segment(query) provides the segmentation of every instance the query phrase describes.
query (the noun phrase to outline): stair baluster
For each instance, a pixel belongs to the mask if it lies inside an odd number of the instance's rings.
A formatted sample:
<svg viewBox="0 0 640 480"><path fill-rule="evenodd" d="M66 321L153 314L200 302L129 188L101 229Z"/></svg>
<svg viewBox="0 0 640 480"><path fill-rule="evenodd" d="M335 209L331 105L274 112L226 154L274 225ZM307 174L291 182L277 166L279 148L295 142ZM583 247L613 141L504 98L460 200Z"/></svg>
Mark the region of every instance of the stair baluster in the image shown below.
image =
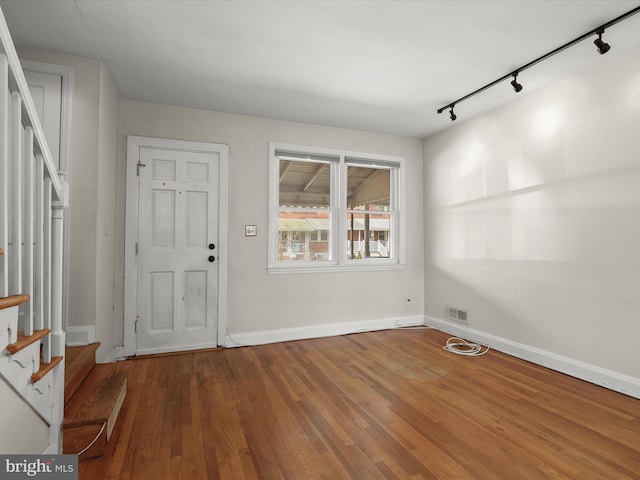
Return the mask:
<svg viewBox="0 0 640 480"><path fill-rule="evenodd" d="M23 161L24 165L23 177L24 181L23 196L23 209L25 221L23 225L23 238L24 242L23 251L23 263L24 271L22 292L32 298L35 298L34 284L34 232L35 228L34 201L34 188L35 160L33 150L33 129L30 127L26 127L24 133ZM25 334L30 335L34 332L33 302L27 302L23 308Z"/></svg>
<svg viewBox="0 0 640 480"><path fill-rule="evenodd" d="M9 98L9 67L6 55L0 55L0 247L7 248L9 241L9 171L9 160L8 141L9 135L8 120ZM2 268L0 268L0 297L4 298L9 296L9 284L8 251L3 253L2 264Z"/></svg>

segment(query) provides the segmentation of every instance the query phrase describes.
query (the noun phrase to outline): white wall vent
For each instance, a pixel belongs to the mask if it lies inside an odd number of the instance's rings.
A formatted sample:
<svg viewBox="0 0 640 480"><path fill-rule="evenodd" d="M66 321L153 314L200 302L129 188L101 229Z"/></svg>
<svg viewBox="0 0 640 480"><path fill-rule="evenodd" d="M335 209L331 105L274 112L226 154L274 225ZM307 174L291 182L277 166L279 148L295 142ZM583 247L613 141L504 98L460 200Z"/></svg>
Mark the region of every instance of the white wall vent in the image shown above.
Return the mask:
<svg viewBox="0 0 640 480"><path fill-rule="evenodd" d="M468 316L467 311L462 310L451 306L446 306L446 315L448 319L456 321L463 323L468 324Z"/></svg>

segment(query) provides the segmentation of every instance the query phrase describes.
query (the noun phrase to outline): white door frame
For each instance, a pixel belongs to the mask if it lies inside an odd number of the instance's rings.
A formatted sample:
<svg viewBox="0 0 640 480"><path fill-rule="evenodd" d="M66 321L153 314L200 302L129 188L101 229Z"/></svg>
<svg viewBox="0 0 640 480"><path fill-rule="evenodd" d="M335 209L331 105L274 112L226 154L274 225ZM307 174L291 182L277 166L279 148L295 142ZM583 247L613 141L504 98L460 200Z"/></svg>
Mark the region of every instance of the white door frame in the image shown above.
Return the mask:
<svg viewBox="0 0 640 480"><path fill-rule="evenodd" d="M229 145L135 136L127 136L127 145L125 245L124 313L124 356L132 356L136 354L136 336L135 327L136 317L138 273L136 251L138 224L138 191L139 179L137 172L141 148L159 148L207 153L218 153L220 163L218 192L219 196L218 228L219 234L218 254L216 259L218 264L217 344L223 346L227 327L228 254L228 191Z"/></svg>

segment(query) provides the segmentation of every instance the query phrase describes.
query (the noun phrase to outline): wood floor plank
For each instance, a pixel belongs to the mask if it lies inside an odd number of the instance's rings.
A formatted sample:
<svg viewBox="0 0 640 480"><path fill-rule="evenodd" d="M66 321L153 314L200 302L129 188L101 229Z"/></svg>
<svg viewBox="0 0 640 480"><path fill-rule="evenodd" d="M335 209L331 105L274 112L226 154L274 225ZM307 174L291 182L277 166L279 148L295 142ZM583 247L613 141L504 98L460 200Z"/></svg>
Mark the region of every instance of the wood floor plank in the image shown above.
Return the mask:
<svg viewBox="0 0 640 480"><path fill-rule="evenodd" d="M497 479L637 479L640 468L640 401L494 351L480 357L463 357L441 350L448 336L431 329L404 329L258 346L137 359L130 364L129 391L105 456L80 463L80 479L215 479L230 480L367 479L440 480Z"/></svg>

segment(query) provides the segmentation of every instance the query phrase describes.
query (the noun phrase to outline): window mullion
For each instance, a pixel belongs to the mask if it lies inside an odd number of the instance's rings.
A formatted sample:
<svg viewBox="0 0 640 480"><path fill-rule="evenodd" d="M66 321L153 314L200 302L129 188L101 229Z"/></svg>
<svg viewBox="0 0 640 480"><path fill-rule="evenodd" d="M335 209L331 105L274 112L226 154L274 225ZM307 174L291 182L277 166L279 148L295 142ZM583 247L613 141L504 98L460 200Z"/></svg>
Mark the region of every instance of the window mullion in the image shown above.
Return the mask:
<svg viewBox="0 0 640 480"><path fill-rule="evenodd" d="M313 271L329 271L333 269L365 270L369 269L402 267L404 262L405 197L401 189L404 185L404 158L381 155L374 155L312 147L305 147L271 142L270 147L269 259L269 273ZM356 242L368 242L358 246L358 253L364 247L365 256L364 261L348 258L348 238L358 232ZM282 256L284 241L283 232L296 232L299 237L287 239L287 255ZM320 171L317 166L324 163L330 167L329 179L326 170ZM348 206L350 187L354 203ZM349 219L353 215L357 225L350 226ZM363 239L363 224L368 236Z"/></svg>
<svg viewBox="0 0 640 480"><path fill-rule="evenodd" d="M347 179L344 155L340 155L340 160L337 166L336 183L334 187L337 194L335 197L336 205L336 221L334 225L336 234L335 236L336 240L335 244L336 260L338 264L344 264L346 259L346 224L347 220L346 205L346 198L347 190L346 179Z"/></svg>

